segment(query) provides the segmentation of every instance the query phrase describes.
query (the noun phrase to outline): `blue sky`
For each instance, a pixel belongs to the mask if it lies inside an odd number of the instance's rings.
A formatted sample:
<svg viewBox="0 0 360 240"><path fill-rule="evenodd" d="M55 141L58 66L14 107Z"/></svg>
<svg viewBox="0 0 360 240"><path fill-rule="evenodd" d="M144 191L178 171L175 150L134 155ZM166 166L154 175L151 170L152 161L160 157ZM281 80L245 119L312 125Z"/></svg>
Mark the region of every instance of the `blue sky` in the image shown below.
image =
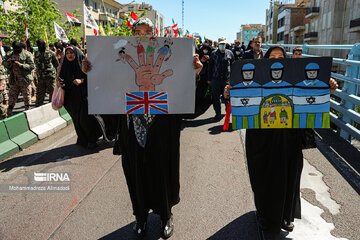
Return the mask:
<svg viewBox="0 0 360 240"><path fill-rule="evenodd" d="M205 1L197 0L185 0L185 22L184 20L185 29L188 29L192 33L196 32L200 33L201 37L205 37L214 40L221 36L225 36L229 42L233 42L236 37L236 32L239 32L241 24L265 24L266 9L269 8L269 4L270 0L218 0L220 1L210 0ZM144 2L151 4L153 8L163 14L165 19L165 26L169 26L172 25L172 17L179 25L180 28L182 24L182 0L147 0ZM131 0L117 0L119 3L124 4L131 2ZM141 0L136 0L135 3L141 3Z"/></svg>

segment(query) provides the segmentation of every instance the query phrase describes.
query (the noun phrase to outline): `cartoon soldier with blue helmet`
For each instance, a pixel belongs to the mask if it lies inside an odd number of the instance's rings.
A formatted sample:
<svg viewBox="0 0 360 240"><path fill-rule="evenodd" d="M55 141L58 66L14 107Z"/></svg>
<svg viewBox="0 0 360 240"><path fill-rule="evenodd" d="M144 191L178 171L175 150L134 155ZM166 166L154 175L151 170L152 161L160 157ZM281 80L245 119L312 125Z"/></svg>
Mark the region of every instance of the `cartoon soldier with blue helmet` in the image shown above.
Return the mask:
<svg viewBox="0 0 360 240"><path fill-rule="evenodd" d="M244 64L241 71L242 72L243 82L245 86L251 85L253 82L254 77L255 73L255 65L254 65L250 63L246 63L248 64Z"/></svg>
<svg viewBox="0 0 360 240"><path fill-rule="evenodd" d="M318 64L313 62L311 62L306 65L305 70L305 80L296 84L294 90L294 114L300 114L299 123L299 128L306 128L307 124L307 113L316 113L315 122L315 127L318 128L322 126L322 114L328 112L330 105L330 89L328 84L319 80L319 74L320 68Z"/></svg>
<svg viewBox="0 0 360 240"><path fill-rule="evenodd" d="M271 77L273 81L273 83L281 83L282 81L282 79L284 68L283 64L279 62L276 62L271 65Z"/></svg>
<svg viewBox="0 0 360 240"><path fill-rule="evenodd" d="M293 88L291 88L292 84L288 83L287 81L283 81L284 69L284 65L280 62L274 62L270 67L270 76L272 80L263 85L264 89L263 90L263 97L265 97L274 94L281 94L289 96L291 98L293 94Z"/></svg>
<svg viewBox="0 0 360 240"><path fill-rule="evenodd" d="M297 86L314 87L326 87L329 86L325 83L318 80L319 73L320 69L319 65L316 63L310 63L306 65L305 70L305 80L297 85Z"/></svg>

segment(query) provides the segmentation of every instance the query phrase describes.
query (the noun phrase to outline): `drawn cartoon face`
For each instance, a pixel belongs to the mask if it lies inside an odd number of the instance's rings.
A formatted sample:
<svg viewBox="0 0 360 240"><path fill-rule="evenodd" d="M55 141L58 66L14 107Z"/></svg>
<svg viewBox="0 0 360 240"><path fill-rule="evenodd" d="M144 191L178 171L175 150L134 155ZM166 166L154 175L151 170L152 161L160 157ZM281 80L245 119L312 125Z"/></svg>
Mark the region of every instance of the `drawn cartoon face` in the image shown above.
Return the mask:
<svg viewBox="0 0 360 240"><path fill-rule="evenodd" d="M317 70L310 70L306 71L306 73L308 80L313 80L317 78L318 72Z"/></svg>
<svg viewBox="0 0 360 240"><path fill-rule="evenodd" d="M273 70L271 71L272 79L277 80L281 80L282 76L283 70L279 70L281 69L277 70Z"/></svg>
<svg viewBox="0 0 360 240"><path fill-rule="evenodd" d="M152 47L157 47L158 46L158 42L157 42L156 38L152 37L149 39L149 45Z"/></svg>
<svg viewBox="0 0 360 240"><path fill-rule="evenodd" d="M271 108L271 113L275 112L274 107Z"/></svg>
<svg viewBox="0 0 360 240"><path fill-rule="evenodd" d="M281 110L283 113L285 111L284 107L282 107Z"/></svg>
<svg viewBox="0 0 360 240"><path fill-rule="evenodd" d="M247 70L249 71L244 71L242 72L243 76L244 82L249 82L253 80L254 75L254 71L252 70Z"/></svg>
<svg viewBox="0 0 360 240"><path fill-rule="evenodd" d="M164 42L164 46L166 46L170 48L171 45L173 45L173 41L170 39L166 39Z"/></svg>
<svg viewBox="0 0 360 240"><path fill-rule="evenodd" d="M119 50L118 54L120 57L124 57L125 55L125 48L123 47Z"/></svg>

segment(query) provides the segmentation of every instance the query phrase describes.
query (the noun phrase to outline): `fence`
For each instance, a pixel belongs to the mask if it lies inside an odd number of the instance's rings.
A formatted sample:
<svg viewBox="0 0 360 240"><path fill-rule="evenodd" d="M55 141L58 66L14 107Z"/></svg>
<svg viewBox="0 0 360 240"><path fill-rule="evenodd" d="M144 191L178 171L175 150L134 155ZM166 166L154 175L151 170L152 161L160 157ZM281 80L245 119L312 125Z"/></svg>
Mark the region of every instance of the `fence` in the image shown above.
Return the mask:
<svg viewBox="0 0 360 240"><path fill-rule="evenodd" d="M330 74L334 78L344 81L344 85L341 90L337 89L334 93L334 95L340 98L341 102L339 103L331 99L331 108L340 113L338 117L335 113L330 113L331 122L340 128L340 136L351 142L352 137L353 137L360 141L360 130L355 127L355 122L360 125L360 114L356 110L356 106L360 107L360 98L358 95L358 88L360 84L360 43L353 45L307 45L279 44L284 47L289 48L300 46L303 48L303 57L319 57L312 55L307 55L309 49L319 49L342 50L349 50L348 59L333 58L333 63L336 63L346 65L346 71L345 75L334 73ZM272 46L276 46L276 44L265 44L267 49ZM288 52L288 55L293 54Z"/></svg>

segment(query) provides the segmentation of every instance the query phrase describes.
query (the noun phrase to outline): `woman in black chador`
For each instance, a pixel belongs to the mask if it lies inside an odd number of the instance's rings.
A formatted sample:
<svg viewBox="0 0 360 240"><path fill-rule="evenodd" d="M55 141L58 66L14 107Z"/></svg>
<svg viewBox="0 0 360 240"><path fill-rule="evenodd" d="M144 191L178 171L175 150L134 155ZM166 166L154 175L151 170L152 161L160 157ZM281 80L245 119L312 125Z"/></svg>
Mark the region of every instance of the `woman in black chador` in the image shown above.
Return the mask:
<svg viewBox="0 0 360 240"><path fill-rule="evenodd" d="M279 233L281 228L287 231L292 231L294 227L293 223L295 218L301 218L300 199L300 179L303 166L303 157L302 150L306 143L304 142L306 130L302 129L248 129L246 132L246 155L250 180L254 196L255 204L257 211L256 216L262 239L274 239ZM276 46L269 49L263 58L286 58L285 50L281 47ZM329 83L332 93L338 87L334 79L330 79Z"/></svg>
<svg viewBox="0 0 360 240"><path fill-rule="evenodd" d="M87 77L81 68L81 64L83 56L80 54L79 50L71 46L67 46L65 52L65 57L61 68L60 75L65 93L64 98L64 106L72 118L78 138L76 144L89 148L97 147L96 142L102 134L101 129L99 124L93 115L88 115L87 88Z"/></svg>
<svg viewBox="0 0 360 240"><path fill-rule="evenodd" d="M180 184L179 177L180 139L181 115L147 115L120 115L119 120L118 131L114 148L114 154L122 153L122 164L128 187L133 208L133 213L136 218L136 223L133 228L137 235L141 237L145 234L148 212L152 209L154 213L160 215L162 223L162 232L163 238L169 238L173 233L172 207L180 201L179 194ZM149 19L141 18L134 23L132 31L134 36L143 35L150 37L154 34L154 29L153 25ZM194 65L198 76L202 66L197 56L194 61ZM143 46L138 46L138 54L143 54L144 50ZM151 50L148 54L154 53Z"/></svg>

